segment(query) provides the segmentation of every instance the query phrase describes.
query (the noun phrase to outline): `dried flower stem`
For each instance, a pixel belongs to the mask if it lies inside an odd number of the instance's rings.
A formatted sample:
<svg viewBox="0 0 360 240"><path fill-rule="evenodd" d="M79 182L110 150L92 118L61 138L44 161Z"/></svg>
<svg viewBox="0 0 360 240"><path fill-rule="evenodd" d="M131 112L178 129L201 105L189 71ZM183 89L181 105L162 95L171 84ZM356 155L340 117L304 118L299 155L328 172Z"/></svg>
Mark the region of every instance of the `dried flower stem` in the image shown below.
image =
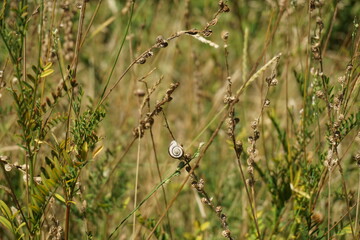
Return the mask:
<svg viewBox="0 0 360 240"><path fill-rule="evenodd" d="M138 184L139 168L140 162L141 144L141 137L139 134L138 139L138 147L137 152L136 169L135 183L134 190L134 203L133 205L134 209L136 208L137 204L137 194ZM133 226L132 239L135 239L136 229L136 216L134 213L133 218Z"/></svg>
<svg viewBox="0 0 360 240"><path fill-rule="evenodd" d="M151 94L155 91L156 87L160 84L163 78L163 76L162 75L152 88L149 88L147 82L143 80L147 77L155 70L155 68L152 70L146 75L139 80L140 82L144 83L145 87L146 87L147 93L146 97L145 97L141 106L140 109L143 109L146 104L148 108L149 113L150 111L150 98ZM156 146L154 138L153 129L153 125L152 125L149 130L153 149L156 166L156 167L160 182L164 181L163 180L160 169L158 156L157 153ZM170 231L169 230L170 236L170 238L173 239L172 236L172 230L171 223L168 211L167 213L167 220ZM167 198L164 186L163 185L161 186L164 198L164 203L166 207L168 204ZM165 117L165 114L163 110L162 111L162 112ZM170 132L170 128L168 128Z"/></svg>
<svg viewBox="0 0 360 240"><path fill-rule="evenodd" d="M194 29L178 31L166 39L161 36L158 37L156 43L137 57L125 70L114 84L106 94L106 86L101 99L98 104L97 108L106 100L109 95L113 90L120 82L131 68L136 64L141 64L145 63L147 58L151 57L153 55L152 51L155 49L158 49L167 47L169 42L181 36L186 34L191 35L196 35L198 34L207 36L212 33L210 27L216 25L218 17L221 13L225 13L229 11L228 6L221 0L219 3L219 8L215 15L207 24L202 30L198 30Z"/></svg>
<svg viewBox="0 0 360 240"><path fill-rule="evenodd" d="M216 115L210 122L200 133L196 138L196 139L200 137L206 130L217 118L226 109L228 109L218 124L215 130L208 141L202 149L194 165L194 166L189 173L189 175L186 177L173 198L172 198L167 207L164 211L148 236L147 239L148 240L150 239L154 232L161 222L164 217L165 217L166 213L172 206L175 201L189 179L191 174L194 170L195 167L198 166L205 154L217 135L225 121L227 119L232 107L238 102L236 101L232 101L229 106L224 106ZM246 83L244 83L244 84L238 91L236 97L236 99L238 99L242 92Z"/></svg>
<svg viewBox="0 0 360 240"><path fill-rule="evenodd" d="M189 174L192 181L191 185L196 189L201 196L203 196L202 201L202 202L210 207L216 214L220 221L222 225L223 231L222 233L224 237L228 239L233 240L231 233L229 229L227 221L227 217L222 211L222 207L220 206L215 206L213 203L212 198L210 198L204 187L205 183L204 179L199 179L194 172L191 167L189 163L187 163L186 170Z"/></svg>

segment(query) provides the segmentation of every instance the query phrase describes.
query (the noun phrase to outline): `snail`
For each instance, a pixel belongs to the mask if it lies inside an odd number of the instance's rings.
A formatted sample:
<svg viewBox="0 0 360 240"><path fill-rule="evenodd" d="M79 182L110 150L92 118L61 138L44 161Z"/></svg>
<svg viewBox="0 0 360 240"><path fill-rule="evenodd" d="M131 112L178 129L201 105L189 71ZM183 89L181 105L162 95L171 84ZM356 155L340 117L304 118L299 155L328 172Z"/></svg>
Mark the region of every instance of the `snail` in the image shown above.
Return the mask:
<svg viewBox="0 0 360 240"><path fill-rule="evenodd" d="M183 156L184 152L184 151L181 145L177 143L177 142L173 140L170 144L169 148L168 150L169 154L172 158L179 159Z"/></svg>

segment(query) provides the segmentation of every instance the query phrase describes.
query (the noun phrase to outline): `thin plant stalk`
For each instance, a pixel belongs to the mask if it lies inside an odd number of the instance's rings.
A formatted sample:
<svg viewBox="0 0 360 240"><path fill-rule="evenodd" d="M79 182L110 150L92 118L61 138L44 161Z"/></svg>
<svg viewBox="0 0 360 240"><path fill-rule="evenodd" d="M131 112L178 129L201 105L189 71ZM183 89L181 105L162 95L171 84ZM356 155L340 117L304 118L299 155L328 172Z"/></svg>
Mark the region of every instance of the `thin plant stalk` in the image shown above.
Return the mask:
<svg viewBox="0 0 360 240"><path fill-rule="evenodd" d="M328 204L327 202L328 206L327 208L328 212L327 210L328 215L327 224L329 231L327 233L327 239L330 240L330 233L331 233L330 229L331 215L330 216L331 212L331 176L332 178L331 174L332 168L331 170L329 166L329 170L328 185Z"/></svg>
<svg viewBox="0 0 360 240"><path fill-rule="evenodd" d="M125 32L123 37L119 48L117 52L116 57L111 69L104 88L100 98L101 99L98 105L99 106L100 106L105 98L104 96L109 84L114 71L120 55L124 45L126 38L128 35L129 29L131 25L133 17L135 0L134 2L133 0L132 3L130 12L130 16L128 22L126 26ZM120 79L125 75L127 71L126 70ZM134 65L132 64L127 68L129 69Z"/></svg>
<svg viewBox="0 0 360 240"><path fill-rule="evenodd" d="M359 212L360 196L360 169L359 167L358 174L359 178L358 179L358 183L357 200L356 209L355 224L354 231L356 235L357 233L357 227L359 224Z"/></svg>
<svg viewBox="0 0 360 240"><path fill-rule="evenodd" d="M141 137L139 134L138 143L137 159L136 164L136 174L135 178L134 195L134 209L136 209L137 203L137 194L138 184L139 168L140 162L141 144ZM136 229L136 216L134 213L133 218L133 230L132 239L135 239Z"/></svg>
<svg viewBox="0 0 360 240"><path fill-rule="evenodd" d="M140 203L126 216L114 230L109 236L108 239L111 239L117 230L133 215L148 199L162 186L168 182L174 177L180 175L180 171L185 165L178 167L175 172L170 175L170 176L166 178L155 187ZM170 203L171 205L171 202Z"/></svg>

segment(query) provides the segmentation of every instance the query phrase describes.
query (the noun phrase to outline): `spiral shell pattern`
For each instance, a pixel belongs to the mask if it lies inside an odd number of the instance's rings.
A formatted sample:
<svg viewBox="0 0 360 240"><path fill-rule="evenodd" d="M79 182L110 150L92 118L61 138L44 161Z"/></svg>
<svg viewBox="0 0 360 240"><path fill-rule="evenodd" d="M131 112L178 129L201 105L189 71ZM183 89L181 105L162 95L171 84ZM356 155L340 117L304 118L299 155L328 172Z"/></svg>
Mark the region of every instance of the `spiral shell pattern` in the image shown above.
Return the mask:
<svg viewBox="0 0 360 240"><path fill-rule="evenodd" d="M182 157L184 153L184 151L181 145L176 142L177 141L172 141L170 144L168 151L170 156L173 158L178 159Z"/></svg>

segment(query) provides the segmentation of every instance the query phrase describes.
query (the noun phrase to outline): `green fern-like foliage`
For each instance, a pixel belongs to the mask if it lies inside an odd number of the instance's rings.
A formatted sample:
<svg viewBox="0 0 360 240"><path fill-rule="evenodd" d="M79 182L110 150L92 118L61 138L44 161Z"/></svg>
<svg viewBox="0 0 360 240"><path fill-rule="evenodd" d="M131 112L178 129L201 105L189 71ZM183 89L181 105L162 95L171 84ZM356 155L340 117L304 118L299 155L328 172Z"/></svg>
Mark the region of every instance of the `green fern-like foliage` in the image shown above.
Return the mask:
<svg viewBox="0 0 360 240"><path fill-rule="evenodd" d="M53 156L52 158L46 158L47 165L43 169L42 167L41 180L36 183L33 189L33 193L31 196L31 202L30 206L32 217L32 221L34 225L34 232L40 228L41 220L45 209L50 199L54 194L59 186L63 182L69 171L69 167L66 165L62 165L59 160L57 156Z"/></svg>
<svg viewBox="0 0 360 240"><path fill-rule="evenodd" d="M358 113L353 113L347 118L343 121L342 121L340 126L339 129L341 137L343 138L349 134L352 130L356 128L359 129L360 125L360 111L356 112Z"/></svg>

